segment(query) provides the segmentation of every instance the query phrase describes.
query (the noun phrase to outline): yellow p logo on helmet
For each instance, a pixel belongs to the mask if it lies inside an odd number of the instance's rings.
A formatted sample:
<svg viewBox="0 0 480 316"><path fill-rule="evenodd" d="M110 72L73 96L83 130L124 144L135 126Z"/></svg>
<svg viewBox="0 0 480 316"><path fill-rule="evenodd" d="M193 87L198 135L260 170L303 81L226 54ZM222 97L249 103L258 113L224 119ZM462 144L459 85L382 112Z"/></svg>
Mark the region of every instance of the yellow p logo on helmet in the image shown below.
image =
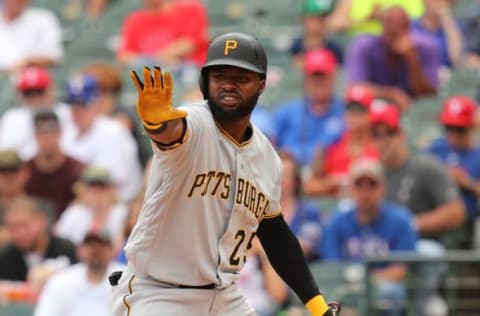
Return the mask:
<svg viewBox="0 0 480 316"><path fill-rule="evenodd" d="M238 42L235 40L226 40L225 42L224 51L224 55L228 55L230 51L236 49L238 45Z"/></svg>

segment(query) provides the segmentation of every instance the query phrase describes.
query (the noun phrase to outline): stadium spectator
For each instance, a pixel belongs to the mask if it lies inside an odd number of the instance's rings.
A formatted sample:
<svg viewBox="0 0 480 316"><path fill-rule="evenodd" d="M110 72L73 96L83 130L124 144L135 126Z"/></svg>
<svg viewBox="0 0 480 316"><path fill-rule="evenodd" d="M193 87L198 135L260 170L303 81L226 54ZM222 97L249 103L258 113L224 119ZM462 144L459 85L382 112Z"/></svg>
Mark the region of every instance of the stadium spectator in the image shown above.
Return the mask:
<svg viewBox="0 0 480 316"><path fill-rule="evenodd" d="M93 63L86 66L81 72L92 75L97 79L100 91L99 102L99 112L116 120L123 125L130 131L138 146L138 157L143 167L147 160L152 155L151 146L148 138L143 135L143 129L139 121L134 107L128 107L121 103L120 98L123 88L122 75L120 69L112 64L102 63Z"/></svg>
<svg viewBox="0 0 480 316"><path fill-rule="evenodd" d="M389 200L405 206L413 212L415 226L422 237L439 241L445 233L461 226L466 218L466 212L455 185L439 162L426 155L414 155L409 151L405 133L400 127L400 114L396 107L387 104L377 103L370 108L370 115L371 131L385 168L387 183L387 196Z"/></svg>
<svg viewBox="0 0 480 316"><path fill-rule="evenodd" d="M123 228L122 233L118 242L120 249L117 249L115 261L121 264L127 265L127 260L126 255L123 248L135 225L142 207L143 202L145 193L144 188L131 202L129 206L128 214Z"/></svg>
<svg viewBox="0 0 480 316"><path fill-rule="evenodd" d="M275 147L276 141L276 134L275 125L273 121L273 116L271 112L267 108L260 105L257 105L253 111L250 118L251 122L263 132Z"/></svg>
<svg viewBox="0 0 480 316"><path fill-rule="evenodd" d="M303 56L306 50L317 48L324 48L331 51L335 56L339 63L343 63L343 54L342 47L332 39L328 37L326 25L329 14L331 13L334 7L334 1L332 0L321 1L315 0L303 0L302 13L301 21L303 26L303 32L302 37L296 38L293 41L290 48L290 54L292 55L294 64L301 70L303 67Z"/></svg>
<svg viewBox="0 0 480 316"><path fill-rule="evenodd" d="M440 57L435 41L431 38L411 34L409 19L404 9L397 5L386 10L382 21L384 27L383 34L379 36L362 36L353 41L347 53L345 70L348 84L363 83L369 85L374 91L376 97L385 99L398 105L403 109L408 108L411 103L411 98L434 94L438 84L438 74L440 63Z"/></svg>
<svg viewBox="0 0 480 316"><path fill-rule="evenodd" d="M315 151L325 150L339 139L344 129L342 117L344 110L343 101L334 95L334 87L337 68L337 62L333 54L325 49L314 49L306 52L304 62L304 90L305 96L299 99L289 101L278 106L274 114L277 146L281 149L290 151L300 165L307 165L311 164Z"/></svg>
<svg viewBox="0 0 480 316"><path fill-rule="evenodd" d="M50 66L59 62L63 54L61 30L58 20L53 13L48 10L30 7L30 0L4 0L2 10L0 13L0 45L1 49L0 60L0 73L5 72L14 73L20 71L29 66L35 65L40 66Z"/></svg>
<svg viewBox="0 0 480 316"><path fill-rule="evenodd" d="M59 272L50 278L41 293L35 309L34 316L81 316L85 315L106 316L111 316L111 287L108 281L108 277L112 272L123 268L119 264L112 262L113 248L113 242L111 236L104 232L91 231L86 235L79 249L81 262L64 270Z"/></svg>
<svg viewBox="0 0 480 316"><path fill-rule="evenodd" d="M245 264L240 273L238 284L240 291L245 297L248 303L255 311L257 316L270 316L277 315L277 313L286 302L288 298L288 288L272 267L259 241L256 237L252 243L252 248L249 250Z"/></svg>
<svg viewBox="0 0 480 316"><path fill-rule="evenodd" d="M26 195L26 185L30 175L28 169L17 153L17 152L10 150L0 150L0 216L2 210L9 206L12 201L17 198Z"/></svg>
<svg viewBox="0 0 480 316"><path fill-rule="evenodd" d="M480 67L480 9L476 4L472 4L471 10L469 11L469 15L462 20L461 27L465 42L466 54L463 64L466 66L476 68Z"/></svg>
<svg viewBox="0 0 480 316"><path fill-rule="evenodd" d="M328 195L335 194L341 196L346 183L348 173L351 163L357 159L364 157L378 158L379 154L371 138L369 124L368 114L369 108L374 99L373 93L369 88L362 85L353 85L347 91L344 98L346 106L345 107L344 119L346 126L346 130L339 141L326 150L323 157L314 157L321 160L320 162L313 161L312 172L312 176L308 179L304 181L304 192L310 195Z"/></svg>
<svg viewBox="0 0 480 316"><path fill-rule="evenodd" d="M0 279L20 281L27 281L28 272L39 266L48 267L53 272L57 269L62 268L77 261L75 247L70 241L54 236L51 231L51 217L50 210L45 202L26 197L19 197L13 201L6 209L3 215L6 227L10 237L10 243L4 246L0 251Z"/></svg>
<svg viewBox="0 0 480 316"><path fill-rule="evenodd" d="M439 117L440 124L444 127L445 134L444 137L434 141L428 149L428 152L441 161L449 175L457 185L459 187L465 207L468 213L468 219L465 223L465 233L461 241L460 247L466 249L472 249L473 226L475 221L479 214L478 201L480 193L480 147L476 144L474 136L474 120L476 105L473 100L465 96L458 95L446 99Z"/></svg>
<svg viewBox="0 0 480 316"><path fill-rule="evenodd" d="M417 239L417 235L411 224L411 212L402 206L391 203L385 201L386 184L382 167L379 161L371 159L361 159L354 163L349 174L349 179L351 183L351 194L354 204L350 209L335 212L328 227L323 239L323 252L325 260L333 260L355 262L363 262L367 257L390 254L394 252L414 252ZM404 264L393 263L391 264L378 264L373 267L371 277L378 288L379 299L388 300L388 312L380 315L401 315L400 311L405 305L405 289L401 284L407 274L407 268Z"/></svg>
<svg viewBox="0 0 480 316"><path fill-rule="evenodd" d="M432 37L437 41L437 45L440 50L440 61L443 66L449 67L457 65L460 61L463 51L463 40L459 25L457 23L453 15L453 4L454 0L423 0L425 9L423 16L412 22L412 31Z"/></svg>
<svg viewBox="0 0 480 316"><path fill-rule="evenodd" d="M99 97L100 93L97 79L91 75L74 76L69 82L67 90L67 101L71 106L73 119L75 127L69 130L65 130L66 135L62 147L66 153L88 165L95 165L107 168L115 183L119 192L118 197L123 201L128 201L135 197L141 186L142 177L140 164L138 158L137 146L134 139L126 128L113 119L99 113L101 101Z"/></svg>
<svg viewBox="0 0 480 316"><path fill-rule="evenodd" d="M338 0L334 11L330 16L328 20L328 29L332 32L338 32L347 30L352 35L372 34L376 35L381 34L382 30L381 20L385 10L390 7L396 5L401 6L407 13L410 18L417 18L423 14L423 0Z"/></svg>
<svg viewBox="0 0 480 316"><path fill-rule="evenodd" d="M27 162L28 167L30 172L30 176L26 186L26 192L33 196L41 197L48 200L54 205L55 209L54 220L56 221L62 213L74 199L74 184L77 182L84 167L82 163L64 154L60 147L61 126L57 115L52 110L43 110L35 113L33 118L35 130L35 138L38 145L38 152L33 159Z"/></svg>
<svg viewBox="0 0 480 316"><path fill-rule="evenodd" d="M109 4L111 0L69 0L65 6L62 11L62 18L67 21L73 21L83 17L84 16L90 20L94 21L98 19L103 15Z"/></svg>
<svg viewBox="0 0 480 316"><path fill-rule="evenodd" d="M37 152L37 145L35 139L33 121L33 113L38 110L45 109L50 109L54 110L60 120L62 130L67 130L73 128L70 108L66 104L56 101L53 90L54 88L54 82L52 77L47 69L39 67L30 67L21 72L16 85L17 93L19 100L19 105L6 111L3 115L0 122L0 148L5 149L15 149L23 160L30 160Z"/></svg>
<svg viewBox="0 0 480 316"><path fill-rule="evenodd" d="M319 243L322 235L321 211L315 203L306 201L302 199L302 185L299 168L293 155L289 152L280 151L279 155L282 161L283 170L281 182L281 202L282 213L286 221L289 225L291 229L297 237L301 245L307 260L317 259L319 255L315 246Z"/></svg>
<svg viewBox="0 0 480 316"><path fill-rule="evenodd" d="M57 235L70 240L75 244L79 245L90 230L94 230L102 228L106 230L116 241L120 241L128 214L128 207L124 204L118 203L116 198L115 187L107 169L95 166L89 166L84 171L80 179L76 201L67 208L56 224L55 231Z"/></svg>
<svg viewBox="0 0 480 316"><path fill-rule="evenodd" d="M206 56L206 51L208 43L208 28L207 13L200 1L168 0L144 0L144 8L127 16L123 23L121 34L121 43L117 55L119 61L124 64L129 65L159 64L173 69L183 63L192 63L201 66Z"/></svg>
<svg viewBox="0 0 480 316"><path fill-rule="evenodd" d="M26 195L25 187L29 177L28 169L24 165L15 151L7 150L0 150L0 246L4 244L9 239L8 232L3 221L3 213L4 211L14 199Z"/></svg>

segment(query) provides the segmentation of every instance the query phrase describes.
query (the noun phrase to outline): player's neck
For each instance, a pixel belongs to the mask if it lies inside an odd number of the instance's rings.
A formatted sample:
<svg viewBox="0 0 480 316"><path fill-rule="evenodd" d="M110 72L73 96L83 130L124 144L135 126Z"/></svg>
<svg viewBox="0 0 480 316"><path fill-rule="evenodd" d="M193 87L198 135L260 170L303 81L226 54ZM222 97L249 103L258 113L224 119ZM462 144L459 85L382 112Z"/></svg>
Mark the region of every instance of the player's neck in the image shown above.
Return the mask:
<svg viewBox="0 0 480 316"><path fill-rule="evenodd" d="M245 141L251 136L248 132L249 120L249 116L235 120L224 120L216 119L217 122L225 132L239 143L241 143Z"/></svg>

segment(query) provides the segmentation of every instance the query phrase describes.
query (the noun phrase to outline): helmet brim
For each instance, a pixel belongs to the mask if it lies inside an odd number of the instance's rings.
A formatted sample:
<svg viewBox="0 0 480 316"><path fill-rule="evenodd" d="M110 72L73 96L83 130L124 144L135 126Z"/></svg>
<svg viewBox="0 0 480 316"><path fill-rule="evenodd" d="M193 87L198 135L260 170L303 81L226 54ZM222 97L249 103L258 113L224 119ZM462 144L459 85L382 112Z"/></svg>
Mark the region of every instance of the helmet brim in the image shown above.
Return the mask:
<svg viewBox="0 0 480 316"><path fill-rule="evenodd" d="M242 61L237 59L227 58L223 58L219 59L215 59L206 63L202 68L203 71L207 68L214 66L232 66L248 70L256 73L265 75L265 71L259 67L256 66L250 63Z"/></svg>

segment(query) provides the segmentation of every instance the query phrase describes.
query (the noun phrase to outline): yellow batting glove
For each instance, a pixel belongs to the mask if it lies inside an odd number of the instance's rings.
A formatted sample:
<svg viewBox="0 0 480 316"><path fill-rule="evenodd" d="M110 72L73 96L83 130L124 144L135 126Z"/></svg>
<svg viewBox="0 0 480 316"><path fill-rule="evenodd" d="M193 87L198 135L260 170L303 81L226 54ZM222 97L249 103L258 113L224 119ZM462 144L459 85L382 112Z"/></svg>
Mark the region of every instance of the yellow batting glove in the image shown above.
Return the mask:
<svg viewBox="0 0 480 316"><path fill-rule="evenodd" d="M334 302L330 303L327 304L324 299L322 295L317 295L311 299L306 303L306 307L311 314L313 316L338 316L341 308L339 304Z"/></svg>
<svg viewBox="0 0 480 316"><path fill-rule="evenodd" d="M158 67L154 67L153 78L151 75L151 71L148 67L144 67L143 73L144 75L144 82L142 83L135 71L131 71L130 76L132 81L136 88L138 93L137 102L137 112L147 131L157 130L161 128L164 122L176 119L180 119L186 117L187 113L185 111L174 109L172 105L172 95L173 85L172 78L169 72L167 70L162 76L162 70Z"/></svg>

